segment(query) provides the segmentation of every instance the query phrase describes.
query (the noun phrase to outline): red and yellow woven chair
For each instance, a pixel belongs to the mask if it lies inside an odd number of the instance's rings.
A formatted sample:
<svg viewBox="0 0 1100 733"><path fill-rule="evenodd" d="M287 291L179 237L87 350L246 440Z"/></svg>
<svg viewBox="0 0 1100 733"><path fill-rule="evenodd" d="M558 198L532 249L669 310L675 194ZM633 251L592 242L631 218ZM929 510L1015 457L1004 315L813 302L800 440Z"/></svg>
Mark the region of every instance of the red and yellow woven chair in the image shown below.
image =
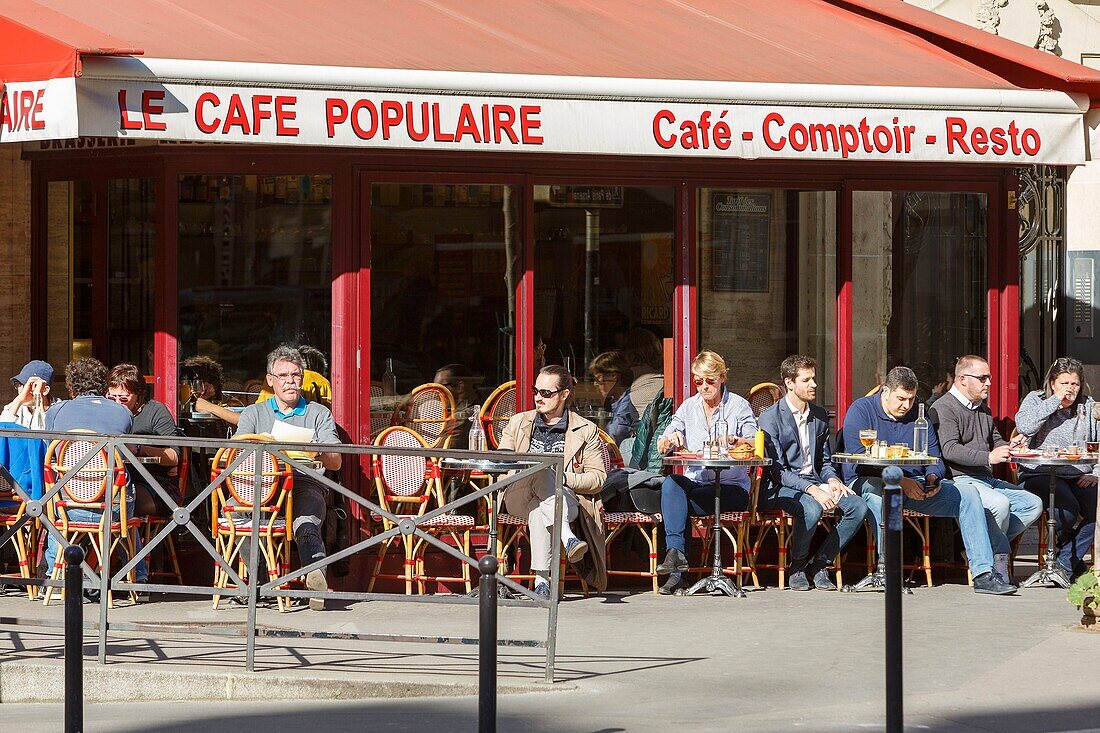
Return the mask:
<svg viewBox="0 0 1100 733"><path fill-rule="evenodd" d="M393 416L392 425L410 428L424 438L427 448L446 448L449 442L455 411L455 405L453 396L449 389L443 385L435 383L428 383L416 387L409 395L407 399Z"/></svg>
<svg viewBox="0 0 1100 733"><path fill-rule="evenodd" d="M16 490L10 475L6 469L0 466L0 533L5 533L15 527L25 515L25 503ZM36 565L34 554L35 521L33 519L24 523L25 524L10 538L16 552L19 577L27 580L31 579L31 569ZM31 600L35 599L37 592L37 586L26 585L26 592Z"/></svg>
<svg viewBox="0 0 1100 733"><path fill-rule="evenodd" d="M502 384L495 389L483 403L479 417L486 437L486 444L490 450L495 450L498 446L503 431L509 419L515 414L517 401L516 382L513 380Z"/></svg>
<svg viewBox="0 0 1100 733"><path fill-rule="evenodd" d="M152 553L149 557L149 578L165 577L174 578L177 584L183 585L174 538L175 532L171 532L165 538L164 547L167 554L170 570L162 569L162 565L155 565ZM189 485L190 457L190 446L177 447L179 458L177 466L177 480L176 493L178 501L183 502L188 493ZM158 534L165 525L172 521L170 517L154 515L143 516L143 546L147 546L154 536Z"/></svg>
<svg viewBox="0 0 1100 733"><path fill-rule="evenodd" d="M425 514L433 500L438 501L442 493L440 471L436 461L421 455L384 455L373 455L373 470L379 506L401 518L419 518ZM411 595L414 580L420 593L425 593L425 582L463 582L468 593L471 589L470 567L463 561L460 576L430 576L425 573L423 556L427 542L420 537L397 533L380 544L368 590L372 590L377 579L404 580L406 595ZM474 526L474 518L465 515L445 514L418 525L432 535L447 535L466 555L470 555L470 533ZM420 433L403 426L394 426L382 431L374 443L379 447L428 448L428 443ZM382 564L391 544L401 542L404 552L403 574L382 574ZM376 513L373 518L382 524L382 532L395 527L394 521Z"/></svg>
<svg viewBox="0 0 1100 733"><path fill-rule="evenodd" d="M262 495L257 499L255 489L257 453L248 454L212 493L213 538L217 549L228 566L237 565L237 572L243 581L247 579L247 562L241 551L245 541L252 535L253 504L258 504L260 550L266 563L269 581L289 572L292 531L292 498L293 474L289 465L267 452L261 452L260 482ZM214 457L211 468L211 481L216 480L237 458L240 448L222 448ZM224 589L230 587L228 574L215 562L214 567L214 587ZM243 435L234 438L265 443L268 439L263 436ZM290 601L281 596L276 598L279 611L286 611ZM213 609L218 609L221 593L213 596Z"/></svg>
<svg viewBox="0 0 1100 733"><path fill-rule="evenodd" d="M777 384L770 382L763 382L754 386L749 390L747 399L755 417L759 417L762 412L769 407L777 403L783 396L783 391Z"/></svg>
<svg viewBox="0 0 1100 733"><path fill-rule="evenodd" d="M134 558L137 534L141 519L128 516L127 495L128 483L126 471L117 453L108 451L93 441L71 439L52 442L47 449L45 460L45 483L47 492L51 491L58 481L87 456L93 454L86 464L68 480L58 494L47 505L46 521L52 522L70 545L84 541L89 545L88 557L94 558L102 570L103 560L100 554L105 533L109 553L124 549L127 557ZM92 511L100 515L99 521L80 521L69 517L72 510ZM64 561L59 548L51 575L54 580L60 579ZM44 604L48 605L52 597L53 587L46 589ZM114 518L110 507L118 507L118 519ZM113 594L108 593L108 607L113 607ZM134 583L135 576L132 570L128 578Z"/></svg>

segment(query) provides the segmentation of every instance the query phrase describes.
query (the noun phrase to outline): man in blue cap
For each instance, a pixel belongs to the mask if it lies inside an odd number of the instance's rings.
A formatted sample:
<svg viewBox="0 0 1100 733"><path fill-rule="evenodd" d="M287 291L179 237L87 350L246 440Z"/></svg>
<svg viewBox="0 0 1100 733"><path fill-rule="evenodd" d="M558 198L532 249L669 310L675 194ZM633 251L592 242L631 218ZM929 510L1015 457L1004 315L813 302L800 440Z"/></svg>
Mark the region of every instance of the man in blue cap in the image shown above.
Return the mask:
<svg viewBox="0 0 1100 733"><path fill-rule="evenodd" d="M34 360L27 363L17 375L13 376L11 380L17 391L17 397L5 406L0 414L0 422L13 422L30 429L44 429L46 411L50 405L50 393L54 370L49 363L39 360Z"/></svg>

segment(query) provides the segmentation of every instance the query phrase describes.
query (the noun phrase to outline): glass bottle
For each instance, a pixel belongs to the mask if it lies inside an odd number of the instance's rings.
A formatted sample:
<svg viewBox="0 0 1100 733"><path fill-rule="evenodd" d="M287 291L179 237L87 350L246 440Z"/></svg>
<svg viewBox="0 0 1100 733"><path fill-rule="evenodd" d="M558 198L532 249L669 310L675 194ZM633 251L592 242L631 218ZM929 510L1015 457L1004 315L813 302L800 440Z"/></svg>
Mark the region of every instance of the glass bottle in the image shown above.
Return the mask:
<svg viewBox="0 0 1100 733"><path fill-rule="evenodd" d="M915 456L928 456L928 436L929 426L928 421L925 416L925 405L922 401L918 406L919 410L917 419L914 423L913 432L913 452Z"/></svg>
<svg viewBox="0 0 1100 733"><path fill-rule="evenodd" d="M481 405L474 405L470 419L471 425L468 436L468 446L470 451L486 451L486 445L485 434L481 423L480 414Z"/></svg>
<svg viewBox="0 0 1100 733"><path fill-rule="evenodd" d="M385 370L382 376L382 390L383 396L388 396L392 397L397 395L397 389L396 376L393 370L393 362L392 358L385 358Z"/></svg>
<svg viewBox="0 0 1100 733"><path fill-rule="evenodd" d="M711 458L724 458L725 456L728 444L728 424L724 418L719 414L713 424L711 440Z"/></svg>

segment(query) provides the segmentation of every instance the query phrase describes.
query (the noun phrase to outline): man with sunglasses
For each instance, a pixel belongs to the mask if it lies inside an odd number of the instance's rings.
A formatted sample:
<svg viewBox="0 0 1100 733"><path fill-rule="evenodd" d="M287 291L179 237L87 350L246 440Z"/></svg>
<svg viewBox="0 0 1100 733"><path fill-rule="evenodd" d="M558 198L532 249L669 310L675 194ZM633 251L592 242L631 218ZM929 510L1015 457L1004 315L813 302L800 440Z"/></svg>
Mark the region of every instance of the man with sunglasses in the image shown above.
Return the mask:
<svg viewBox="0 0 1100 733"><path fill-rule="evenodd" d="M936 401L931 408L930 417L938 436L943 457L953 482L958 486L970 486L979 493L984 508L993 554L995 571L1011 583L1008 560L1012 540L1038 519L1043 509L1040 498L1014 484L994 477L991 467L1008 461L1010 449L1023 442L1021 438L1012 445L1002 437L994 424L990 409L985 403L990 391L991 374L988 362L979 356L967 355L959 359L954 370L954 380L950 390Z"/></svg>
<svg viewBox="0 0 1100 733"><path fill-rule="evenodd" d="M587 582L598 592L603 592L607 584L603 527L597 502L607 475L604 459L604 446L596 425L569 409L572 397L573 377L563 366L549 365L539 370L533 389L535 409L514 415L502 432L499 449L523 452L563 454L564 503L560 536L568 562L578 565L587 554L588 560L580 569ZM555 486L554 477L547 471L525 480L520 480L505 488L504 499L508 513L527 519L531 549L530 568L535 577L534 592L540 597L549 599ZM570 523L579 519L580 538L574 532Z"/></svg>
<svg viewBox="0 0 1100 733"><path fill-rule="evenodd" d="M676 411L657 443L658 451L663 454L682 448L695 452L701 451L713 431L713 426L720 418L726 422L730 442L751 441L755 436L757 425L750 406L746 400L726 389L727 369L722 357L711 351L703 350L692 361L691 372L696 394L684 401ZM663 562L655 569L659 575L670 575L658 591L665 595L675 594L682 584L682 575L689 567L686 555L690 516L709 516L714 510L715 479L712 471L697 467L686 467L682 474L667 476L662 483L661 508L667 552ZM720 472L720 511L745 511L749 505L749 477L745 468L732 468Z"/></svg>

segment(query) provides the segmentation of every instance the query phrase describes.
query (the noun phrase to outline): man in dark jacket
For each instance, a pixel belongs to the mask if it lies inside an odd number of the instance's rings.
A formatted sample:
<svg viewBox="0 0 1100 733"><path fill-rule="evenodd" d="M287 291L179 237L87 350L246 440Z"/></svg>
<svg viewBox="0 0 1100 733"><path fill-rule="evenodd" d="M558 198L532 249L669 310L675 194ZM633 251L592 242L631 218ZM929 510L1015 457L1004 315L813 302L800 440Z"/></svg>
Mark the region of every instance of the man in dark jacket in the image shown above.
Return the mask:
<svg viewBox="0 0 1100 733"><path fill-rule="evenodd" d="M788 394L761 414L757 424L765 434L765 450L772 463L764 478L763 505L771 509L781 509L793 517L792 558L788 583L792 590L809 590L811 586L824 590L835 590L836 586L829 577L828 569L832 561L861 526L867 511L867 504L842 482L831 462L829 417L824 409L813 403L816 393L816 360L802 355L792 355L782 362L779 370ZM817 523L825 513L832 514L838 509L842 517L830 531L813 559L808 558L810 545Z"/></svg>

